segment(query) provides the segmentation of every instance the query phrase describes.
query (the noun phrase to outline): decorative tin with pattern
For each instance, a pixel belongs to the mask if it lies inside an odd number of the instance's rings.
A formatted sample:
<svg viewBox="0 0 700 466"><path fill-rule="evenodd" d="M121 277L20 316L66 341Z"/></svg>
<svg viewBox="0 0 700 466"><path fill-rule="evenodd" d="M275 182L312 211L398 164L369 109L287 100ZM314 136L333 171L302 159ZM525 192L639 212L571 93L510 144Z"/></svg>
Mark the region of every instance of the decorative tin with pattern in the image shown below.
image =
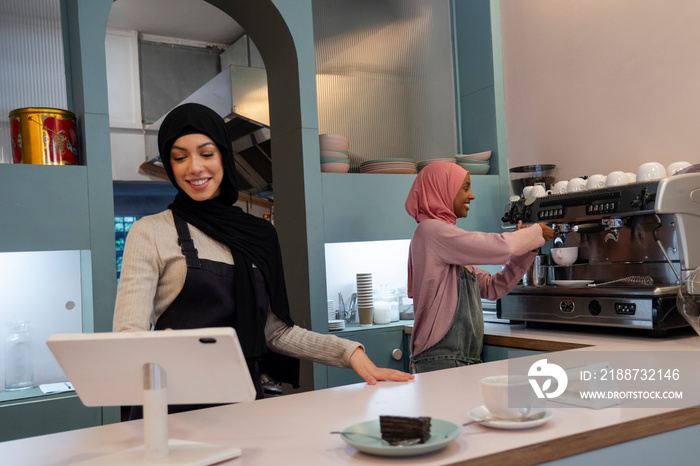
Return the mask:
<svg viewBox="0 0 700 466"><path fill-rule="evenodd" d="M78 165L78 142L76 130L76 117L72 112L53 108L21 108L10 111L9 115L12 145L12 155L13 163L56 165Z"/></svg>

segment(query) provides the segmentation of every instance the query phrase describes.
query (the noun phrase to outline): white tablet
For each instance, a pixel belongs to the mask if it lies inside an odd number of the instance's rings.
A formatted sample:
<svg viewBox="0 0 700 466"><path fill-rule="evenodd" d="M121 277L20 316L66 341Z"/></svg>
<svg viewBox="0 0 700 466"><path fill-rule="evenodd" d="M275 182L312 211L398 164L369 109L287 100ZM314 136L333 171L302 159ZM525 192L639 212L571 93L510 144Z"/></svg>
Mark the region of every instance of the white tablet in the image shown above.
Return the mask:
<svg viewBox="0 0 700 466"><path fill-rule="evenodd" d="M234 329L230 327L160 331L81 334L53 334L47 339L47 344L82 401L87 406L109 406L142 405L144 398L144 364L157 363L166 372L167 404L233 403L254 400L256 392L241 347Z"/></svg>

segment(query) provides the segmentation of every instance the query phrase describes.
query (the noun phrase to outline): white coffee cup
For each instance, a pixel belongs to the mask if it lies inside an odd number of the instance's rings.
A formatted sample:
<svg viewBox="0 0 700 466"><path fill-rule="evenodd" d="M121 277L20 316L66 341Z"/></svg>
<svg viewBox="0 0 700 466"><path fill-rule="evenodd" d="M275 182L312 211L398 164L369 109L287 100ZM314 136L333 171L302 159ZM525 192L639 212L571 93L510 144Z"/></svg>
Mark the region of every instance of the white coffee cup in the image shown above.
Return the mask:
<svg viewBox="0 0 700 466"><path fill-rule="evenodd" d="M588 177L586 181L586 190L596 189L604 187L606 179L606 176L601 174L595 174Z"/></svg>
<svg viewBox="0 0 700 466"><path fill-rule="evenodd" d="M523 196L525 199L529 198L534 187L535 186L527 186L523 188Z"/></svg>
<svg viewBox="0 0 700 466"><path fill-rule="evenodd" d="M667 175L665 167L660 163L656 162L649 162L643 164L639 166L636 177L637 181L647 181L661 179L666 178Z"/></svg>
<svg viewBox="0 0 700 466"><path fill-rule="evenodd" d="M628 179L628 183L635 183L637 178L635 173L629 172L624 173L627 175Z"/></svg>
<svg viewBox="0 0 700 466"><path fill-rule="evenodd" d="M680 162L675 162L670 164L666 167L667 175L669 176L673 176L679 171L692 165L688 162L682 161Z"/></svg>
<svg viewBox="0 0 700 466"><path fill-rule="evenodd" d="M606 178L605 185L607 187L617 186L627 184L629 181L627 174L621 171L613 171L608 174Z"/></svg>
<svg viewBox="0 0 700 466"><path fill-rule="evenodd" d="M523 376L507 375L494 376L486 377L480 380L481 391L484 405L491 415L497 418L502 419L511 420L520 418L528 414L531 408L531 403L534 393L527 377Z"/></svg>
<svg viewBox="0 0 700 466"><path fill-rule="evenodd" d="M568 181L564 180L560 181L558 181L554 186L552 190L553 194L564 194L568 191L567 190Z"/></svg>
<svg viewBox="0 0 700 466"><path fill-rule="evenodd" d="M576 192L582 191L586 189L586 180L577 177L570 180L567 185L567 193Z"/></svg>
<svg viewBox="0 0 700 466"><path fill-rule="evenodd" d="M530 197L534 197L536 198L543 197L547 195L547 191L543 186L539 185L535 185L531 191L530 193Z"/></svg>

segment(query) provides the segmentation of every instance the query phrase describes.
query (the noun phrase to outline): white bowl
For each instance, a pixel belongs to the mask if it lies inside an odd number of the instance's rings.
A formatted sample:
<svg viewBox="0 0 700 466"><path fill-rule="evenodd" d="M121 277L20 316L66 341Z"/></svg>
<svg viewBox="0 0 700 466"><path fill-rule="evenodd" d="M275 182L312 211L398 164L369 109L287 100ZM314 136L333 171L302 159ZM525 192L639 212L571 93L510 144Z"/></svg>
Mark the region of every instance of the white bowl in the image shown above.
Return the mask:
<svg viewBox="0 0 700 466"><path fill-rule="evenodd" d="M666 169L661 163L655 162L649 162L643 164L639 166L637 173L636 180L641 182L666 178L667 174Z"/></svg>
<svg viewBox="0 0 700 466"><path fill-rule="evenodd" d="M325 173L348 173L349 169L349 163L321 163L321 171Z"/></svg>
<svg viewBox="0 0 700 466"><path fill-rule="evenodd" d="M489 160L490 156L492 155L492 151L487 151L483 152L469 154L460 154L456 155L457 162L466 160L479 161L484 161Z"/></svg>
<svg viewBox="0 0 700 466"><path fill-rule="evenodd" d="M569 266L573 264L577 260L578 254L578 247L566 247L562 248L555 248L551 249L551 255L554 262L558 265L565 266Z"/></svg>

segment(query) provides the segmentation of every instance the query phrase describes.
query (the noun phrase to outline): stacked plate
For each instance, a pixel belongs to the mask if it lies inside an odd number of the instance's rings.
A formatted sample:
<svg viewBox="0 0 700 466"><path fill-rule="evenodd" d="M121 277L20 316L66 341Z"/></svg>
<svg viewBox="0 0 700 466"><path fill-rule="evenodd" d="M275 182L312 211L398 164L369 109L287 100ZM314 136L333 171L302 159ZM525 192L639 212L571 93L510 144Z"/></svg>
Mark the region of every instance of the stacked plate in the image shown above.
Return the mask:
<svg viewBox="0 0 700 466"><path fill-rule="evenodd" d="M345 321L341 319L337 320L333 319L335 320L329 320L329 331L334 331L343 330L345 327Z"/></svg>
<svg viewBox="0 0 700 466"><path fill-rule="evenodd" d="M350 167L349 152L349 141L346 137L339 134L330 133L319 135L321 167L321 172L332 173L347 173Z"/></svg>
<svg viewBox="0 0 700 466"><path fill-rule="evenodd" d="M420 161L416 163L417 171L420 172L420 170L429 164L435 162L440 162L455 163L457 158L453 157L448 157L446 158L440 158L430 159L422 161Z"/></svg>
<svg viewBox="0 0 700 466"><path fill-rule="evenodd" d="M361 326L368 326L372 324L373 304L373 296L372 273L357 273L356 278L357 294L358 312Z"/></svg>
<svg viewBox="0 0 700 466"><path fill-rule="evenodd" d="M336 316L335 306L333 300L328 300L327 303L327 309L329 322L333 320L335 320Z"/></svg>
<svg viewBox="0 0 700 466"><path fill-rule="evenodd" d="M404 158L385 158L381 159L369 160L361 163L360 168L360 173L381 173L404 174L416 174L416 164L412 159Z"/></svg>
<svg viewBox="0 0 700 466"><path fill-rule="evenodd" d="M488 174L490 167L489 160L492 152L489 151L464 155L456 155L456 163L466 170L475 175L481 175Z"/></svg>

